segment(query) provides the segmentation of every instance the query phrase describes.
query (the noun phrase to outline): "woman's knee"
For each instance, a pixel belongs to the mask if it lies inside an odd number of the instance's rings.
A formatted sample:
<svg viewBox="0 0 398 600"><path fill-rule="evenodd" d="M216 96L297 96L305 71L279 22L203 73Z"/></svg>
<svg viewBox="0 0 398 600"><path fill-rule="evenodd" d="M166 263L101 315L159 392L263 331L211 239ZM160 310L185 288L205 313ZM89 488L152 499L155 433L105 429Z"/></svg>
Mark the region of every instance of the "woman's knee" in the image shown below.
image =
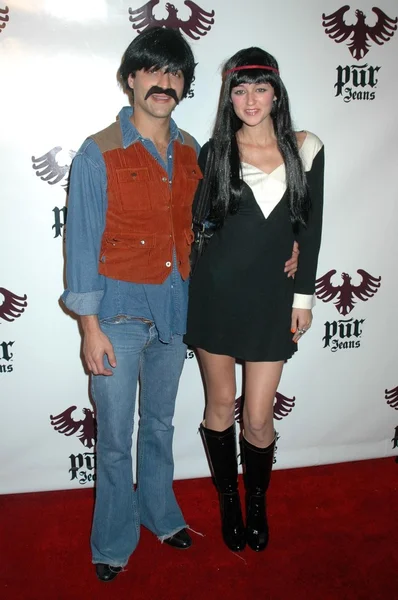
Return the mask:
<svg viewBox="0 0 398 600"><path fill-rule="evenodd" d="M220 418L225 418L229 417L234 416L235 412L235 392L225 389L221 392L215 393L208 393L207 398L207 405L206 409L207 415L210 411L214 415L216 415Z"/></svg>
<svg viewBox="0 0 398 600"><path fill-rule="evenodd" d="M266 415L254 415L245 413L244 418L244 427L245 431L249 433L251 437L259 438L259 439L263 438L269 434L270 429L273 429L273 420L272 416Z"/></svg>
<svg viewBox="0 0 398 600"><path fill-rule="evenodd" d="M208 392L208 399L207 404L208 408L213 411L219 413L234 413L235 409L235 391L227 388L217 391L217 393Z"/></svg>

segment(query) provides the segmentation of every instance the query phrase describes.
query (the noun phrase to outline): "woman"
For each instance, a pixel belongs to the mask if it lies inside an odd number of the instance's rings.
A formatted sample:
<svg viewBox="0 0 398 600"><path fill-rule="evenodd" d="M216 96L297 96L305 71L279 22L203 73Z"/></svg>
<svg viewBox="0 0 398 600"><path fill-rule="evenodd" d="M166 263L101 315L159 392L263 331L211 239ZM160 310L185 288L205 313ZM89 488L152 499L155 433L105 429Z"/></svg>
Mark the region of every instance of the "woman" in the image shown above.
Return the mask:
<svg viewBox="0 0 398 600"><path fill-rule="evenodd" d="M253 47L239 51L224 66L220 101L211 144L215 164L209 176L212 203L210 217L216 228L206 251L200 259L191 281L186 343L197 348L207 394L205 417L200 430L220 499L223 539L231 550L242 550L246 543L255 551L264 550L268 542L268 529L265 498L270 479L274 452L273 403L285 361L295 353L298 342L311 325L313 297L322 221L324 155L322 142L310 132L293 132L288 98L275 58L261 49ZM236 392L235 359L244 360L244 400L241 451L246 491L246 528L244 527L237 485L237 466L234 416ZM298 240L300 249L299 267L294 280L285 276L283 267L294 240ZM209 147L208 142L201 151L199 162L203 172Z"/></svg>

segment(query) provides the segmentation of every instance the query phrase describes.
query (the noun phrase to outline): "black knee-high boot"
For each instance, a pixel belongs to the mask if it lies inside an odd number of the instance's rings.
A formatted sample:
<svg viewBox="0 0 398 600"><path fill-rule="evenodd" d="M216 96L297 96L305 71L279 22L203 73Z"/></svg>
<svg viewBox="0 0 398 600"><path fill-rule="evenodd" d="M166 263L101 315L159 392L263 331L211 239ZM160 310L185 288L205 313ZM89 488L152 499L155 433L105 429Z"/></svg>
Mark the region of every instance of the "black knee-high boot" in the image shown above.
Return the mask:
<svg viewBox="0 0 398 600"><path fill-rule="evenodd" d="M251 444L242 436L241 446L242 462L244 466L244 479L246 491L246 539L250 548L256 551L261 551L265 549L268 543L269 537L269 531L266 510L266 494L270 480L273 462L275 442L265 448L259 448Z"/></svg>
<svg viewBox="0 0 398 600"><path fill-rule="evenodd" d="M209 464L219 496L222 526L222 533L225 544L233 551L243 550L245 546L245 533L238 490L238 472L236 452L235 429L234 425L221 432L208 429L201 424L199 429L205 449Z"/></svg>

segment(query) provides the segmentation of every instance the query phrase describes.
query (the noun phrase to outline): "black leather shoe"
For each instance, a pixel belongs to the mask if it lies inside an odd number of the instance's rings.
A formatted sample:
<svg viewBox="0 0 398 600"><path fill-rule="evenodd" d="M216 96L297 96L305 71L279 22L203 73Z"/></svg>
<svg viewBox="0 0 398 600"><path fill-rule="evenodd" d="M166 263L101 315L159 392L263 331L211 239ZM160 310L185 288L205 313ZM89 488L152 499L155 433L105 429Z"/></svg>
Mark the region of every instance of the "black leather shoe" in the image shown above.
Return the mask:
<svg viewBox="0 0 398 600"><path fill-rule="evenodd" d="M107 582L112 580L116 578L118 574L122 571L123 567L117 567L110 565L102 563L96 563L95 566L97 577L102 581Z"/></svg>
<svg viewBox="0 0 398 600"><path fill-rule="evenodd" d="M172 547L179 549L188 549L192 544L192 540L186 529L182 529L172 536L164 540L164 542Z"/></svg>

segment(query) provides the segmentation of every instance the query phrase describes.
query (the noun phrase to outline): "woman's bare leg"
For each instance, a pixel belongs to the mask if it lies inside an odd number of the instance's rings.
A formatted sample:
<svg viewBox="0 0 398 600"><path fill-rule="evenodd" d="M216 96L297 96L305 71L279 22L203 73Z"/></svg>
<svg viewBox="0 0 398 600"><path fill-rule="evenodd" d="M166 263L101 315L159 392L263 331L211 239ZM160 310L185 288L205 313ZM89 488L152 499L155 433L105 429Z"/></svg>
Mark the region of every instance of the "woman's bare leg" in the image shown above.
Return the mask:
<svg viewBox="0 0 398 600"><path fill-rule="evenodd" d="M235 359L229 356L212 354L202 349L197 349L198 354L205 382L207 397L207 403L205 413L205 423L207 428L216 431L224 431L234 423L236 387L235 370Z"/></svg>
<svg viewBox="0 0 398 600"><path fill-rule="evenodd" d="M274 399L281 377L284 361L276 362L246 362L245 375L245 397L243 413L244 435L247 441L253 445L260 448L264 448L270 445L274 439L273 410Z"/></svg>

